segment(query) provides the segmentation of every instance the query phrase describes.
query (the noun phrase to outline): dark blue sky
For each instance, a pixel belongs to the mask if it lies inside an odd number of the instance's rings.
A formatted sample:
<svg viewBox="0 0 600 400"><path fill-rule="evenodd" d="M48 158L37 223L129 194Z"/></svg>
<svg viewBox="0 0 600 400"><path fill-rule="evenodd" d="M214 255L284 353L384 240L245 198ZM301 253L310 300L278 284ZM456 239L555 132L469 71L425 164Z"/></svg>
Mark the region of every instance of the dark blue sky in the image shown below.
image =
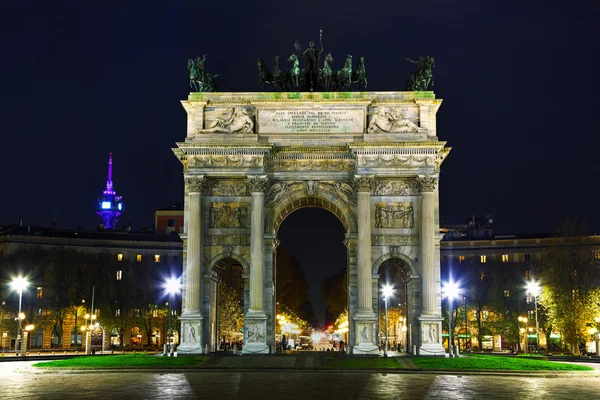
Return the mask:
<svg viewBox="0 0 600 400"><path fill-rule="evenodd" d="M406 2L398 0L373 2L294 1L276 2L189 2L188 6L150 7L148 2L127 1L125 6L92 6L85 2L7 1L0 6L0 42L2 50L0 104L3 112L0 121L3 195L0 199L0 224L17 223L49 225L56 213L59 228L94 227L100 222L94 211L96 199L105 185L107 155L113 151L115 187L127 206L120 223L133 222L134 229L152 225L154 208L182 200L181 167L169 149L185 137L186 115L179 102L189 93L186 59L208 52L207 70L222 74L218 81L222 91L258 91L256 57L264 57L270 65L274 55L289 55L296 38L305 46L323 28L325 50L332 52L339 68L344 54L365 55L370 90L401 90L412 67L405 57L436 56L435 95L445 100L438 114L438 135L454 149L442 167L440 207L443 218L449 223L460 222L472 214L494 213L497 232L547 232L567 215L580 216L594 231L600 231L600 214L597 209L598 92L598 2L528 1L462 1L426 0Z"/></svg>

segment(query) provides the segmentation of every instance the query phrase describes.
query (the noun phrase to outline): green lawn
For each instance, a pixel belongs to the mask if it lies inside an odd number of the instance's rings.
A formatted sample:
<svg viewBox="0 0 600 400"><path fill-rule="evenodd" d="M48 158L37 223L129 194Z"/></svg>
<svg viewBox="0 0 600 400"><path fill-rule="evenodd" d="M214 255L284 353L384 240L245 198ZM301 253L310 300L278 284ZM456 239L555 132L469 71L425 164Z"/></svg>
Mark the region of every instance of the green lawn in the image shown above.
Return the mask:
<svg viewBox="0 0 600 400"><path fill-rule="evenodd" d="M123 368L168 368L191 367L198 367L208 358L204 356L166 357L161 356L140 354L128 354L126 355L94 356L78 357L70 359L45 362L41 362L33 364L34 367L49 368L79 368L84 369L88 368L97 369L108 368L106 369Z"/></svg>
<svg viewBox="0 0 600 400"><path fill-rule="evenodd" d="M324 360L324 367L327 368L352 369L365 369L388 368L398 369L403 367L393 358L364 358L360 357L344 358L338 358L326 357Z"/></svg>
<svg viewBox="0 0 600 400"><path fill-rule="evenodd" d="M473 357L447 358L413 358L412 360L417 367L425 369L487 369L510 370L535 371L589 371L594 369L587 366L569 364L565 364L527 358L528 357L508 357L496 356L478 355Z"/></svg>

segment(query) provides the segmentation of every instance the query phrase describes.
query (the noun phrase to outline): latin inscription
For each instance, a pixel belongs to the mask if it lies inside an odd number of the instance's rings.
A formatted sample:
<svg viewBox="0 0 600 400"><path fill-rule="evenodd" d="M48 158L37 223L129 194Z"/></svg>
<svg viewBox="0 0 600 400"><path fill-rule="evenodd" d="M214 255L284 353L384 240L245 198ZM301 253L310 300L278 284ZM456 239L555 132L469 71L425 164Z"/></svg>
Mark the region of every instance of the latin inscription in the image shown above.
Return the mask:
<svg viewBox="0 0 600 400"><path fill-rule="evenodd" d="M317 108L301 107L292 109L282 110L261 109L259 112L259 133L296 133L300 134L337 133L362 133L364 129L364 109L349 107L321 107Z"/></svg>

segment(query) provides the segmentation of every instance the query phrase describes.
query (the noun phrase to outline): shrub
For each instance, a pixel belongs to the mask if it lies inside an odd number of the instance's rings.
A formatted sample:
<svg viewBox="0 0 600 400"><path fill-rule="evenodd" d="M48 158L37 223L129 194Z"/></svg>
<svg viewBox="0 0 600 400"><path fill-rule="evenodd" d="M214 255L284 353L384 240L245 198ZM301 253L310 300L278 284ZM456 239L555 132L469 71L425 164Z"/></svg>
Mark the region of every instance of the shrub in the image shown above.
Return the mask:
<svg viewBox="0 0 600 400"><path fill-rule="evenodd" d="M476 346L473 346L472 350L473 352L477 352L479 351L479 347L475 345Z"/></svg>

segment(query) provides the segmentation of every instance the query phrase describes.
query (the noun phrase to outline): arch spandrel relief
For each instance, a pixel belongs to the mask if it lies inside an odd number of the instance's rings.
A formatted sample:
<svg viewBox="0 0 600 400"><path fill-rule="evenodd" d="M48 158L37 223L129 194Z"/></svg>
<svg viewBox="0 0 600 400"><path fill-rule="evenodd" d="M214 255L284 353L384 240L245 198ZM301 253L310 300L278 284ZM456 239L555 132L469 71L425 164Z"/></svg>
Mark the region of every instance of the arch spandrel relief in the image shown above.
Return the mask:
<svg viewBox="0 0 600 400"><path fill-rule="evenodd" d="M429 182L437 178L441 164L450 150L437 137L434 118L441 101L430 92L362 92L349 95L318 93L192 93L183 104L188 114L187 138L173 149L187 176L203 176L206 181L202 191L189 194L185 201L185 217L194 240L201 242L201 257L194 256L206 271L208 261L220 256L248 260L247 288L250 307L244 332L248 351L271 352L275 344L274 320L275 312L272 300L274 247L267 245L275 240L280 223L293 211L303 207L322 207L334 213L342 222L348 234L356 238L347 258L349 273L349 350L356 354L370 354L378 348L379 336L376 296L372 288L371 269L387 257L409 262L411 279L407 279L406 291L413 301L409 315L412 335L406 339L423 354L440 355L439 336L430 336L431 328L439 329L441 317L430 303L439 290L439 266L433 256L436 240L433 223L437 217L438 207ZM194 323L198 328L195 342L184 334L180 354L197 354L204 345L210 342L210 322L214 320L214 290L202 290L210 286L204 276L194 280L186 272L186 292L199 291L202 306L197 309L185 309L181 318L185 330ZM200 219L190 214L201 207ZM192 268L189 259L185 271L197 271ZM186 249L191 245L188 237L184 244ZM422 218L424 211L431 218Z"/></svg>

